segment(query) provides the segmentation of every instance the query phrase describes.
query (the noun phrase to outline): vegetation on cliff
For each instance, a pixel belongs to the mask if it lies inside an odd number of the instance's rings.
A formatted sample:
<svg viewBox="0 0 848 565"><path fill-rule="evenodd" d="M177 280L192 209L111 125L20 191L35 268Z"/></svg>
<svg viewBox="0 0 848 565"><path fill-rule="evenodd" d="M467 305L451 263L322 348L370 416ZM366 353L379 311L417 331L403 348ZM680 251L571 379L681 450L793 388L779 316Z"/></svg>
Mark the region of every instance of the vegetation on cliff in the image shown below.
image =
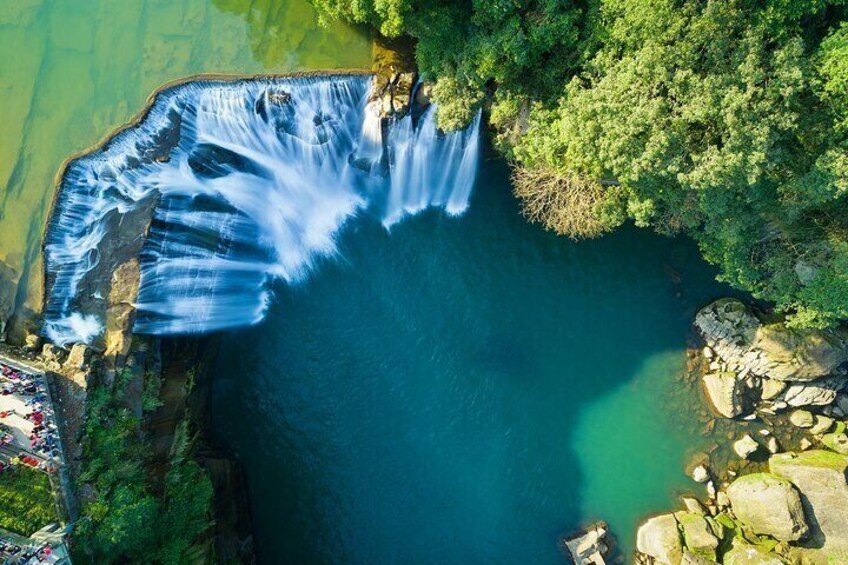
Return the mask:
<svg viewBox="0 0 848 565"><path fill-rule="evenodd" d="M549 0L509 3L493 0L419 2L415 0L312 0L324 19L339 18L372 25L388 36L407 34L417 39L416 56L423 77L434 81L442 128L459 127L487 99L498 146L516 163L519 192L530 216L562 234L577 238L597 235L630 220L665 234L686 233L695 238L706 258L721 268L721 278L775 304L797 326L824 327L848 316L848 120L848 11L843 0L718 1L674 0L594 0L570 3ZM568 219L590 210L591 221Z"/></svg>
<svg viewBox="0 0 848 565"><path fill-rule="evenodd" d="M196 462L186 455L189 445L184 425L179 441L175 441L161 493L157 493L151 483L147 466L151 448L140 431L140 421L126 405L125 396L131 373L126 371L119 374L113 387L99 386L93 390L88 400L83 467L80 480L83 485L82 514L76 525L74 535L78 561L95 563L134 562L175 564L195 561L205 552L200 537L211 525L212 486L208 477Z"/></svg>

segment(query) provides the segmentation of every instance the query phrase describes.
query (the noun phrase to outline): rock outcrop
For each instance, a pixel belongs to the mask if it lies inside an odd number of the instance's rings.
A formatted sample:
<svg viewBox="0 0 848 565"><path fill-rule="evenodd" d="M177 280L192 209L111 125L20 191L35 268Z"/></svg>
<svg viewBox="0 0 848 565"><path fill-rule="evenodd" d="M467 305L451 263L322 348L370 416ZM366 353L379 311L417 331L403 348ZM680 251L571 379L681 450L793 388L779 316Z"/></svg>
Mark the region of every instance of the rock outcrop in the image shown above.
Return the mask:
<svg viewBox="0 0 848 565"><path fill-rule="evenodd" d="M749 372L757 376L783 381L810 381L838 372L845 374L843 365L848 361L848 334L844 331L799 330L788 328L782 323L763 324L743 302L732 298L725 298L708 305L697 314L695 323L708 344L728 366L729 370L740 372Z"/></svg>
<svg viewBox="0 0 848 565"><path fill-rule="evenodd" d="M654 559L656 563L667 565L677 565L682 562L683 546L678 526L678 522L673 514L663 514L651 518L641 525L637 533L637 547L638 551Z"/></svg>
<svg viewBox="0 0 848 565"><path fill-rule="evenodd" d="M811 450L799 453L785 453L772 456L769 461L769 468L772 474L788 479L800 491L805 513L809 524L812 541L834 559L834 563L843 562L848 564L848 456L822 450Z"/></svg>
<svg viewBox="0 0 848 565"><path fill-rule="evenodd" d="M697 313L695 324L706 342L703 355L709 363L709 374L704 376L704 386L708 397L718 413L727 418L748 416L758 409L766 413L772 413L792 407L813 406L826 406L836 402L841 392L848 389L848 330L844 328L826 331L810 329L804 330L789 328L781 322L764 323L741 300L726 298L712 303Z"/></svg>
<svg viewBox="0 0 848 565"><path fill-rule="evenodd" d="M597 523L576 535L565 539L562 542L573 561L575 565L605 565L604 556L609 552L609 547L605 540L608 534L608 530L605 523Z"/></svg>
<svg viewBox="0 0 848 565"><path fill-rule="evenodd" d="M742 543L735 541L732 548L723 556L723 565L786 565L785 561L778 556L759 547Z"/></svg>
<svg viewBox="0 0 848 565"><path fill-rule="evenodd" d="M756 473L738 478L728 487L727 491L734 513L739 520L753 529L756 533L768 535L782 541L796 541L804 537L808 532L800 497L798 492L789 481L773 475L764 473Z"/></svg>

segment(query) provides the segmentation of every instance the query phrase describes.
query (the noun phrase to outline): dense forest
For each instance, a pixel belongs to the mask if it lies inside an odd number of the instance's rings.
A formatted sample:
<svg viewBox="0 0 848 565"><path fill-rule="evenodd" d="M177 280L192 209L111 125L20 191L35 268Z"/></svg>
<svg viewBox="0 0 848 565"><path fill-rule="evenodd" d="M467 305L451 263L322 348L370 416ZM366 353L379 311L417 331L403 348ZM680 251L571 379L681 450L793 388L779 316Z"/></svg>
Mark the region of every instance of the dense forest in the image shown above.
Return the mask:
<svg viewBox="0 0 848 565"><path fill-rule="evenodd" d="M371 25L388 37L407 35L415 39L415 57L423 78L432 81L442 129L461 127L481 107L486 109L498 148L515 164L515 187L528 216L573 239L598 236L629 220L664 234L686 233L697 241L705 257L720 268L721 279L774 303L796 327L825 327L848 317L848 11L843 0L591 0L584 2L548 0L313 0L323 20L339 19Z"/></svg>

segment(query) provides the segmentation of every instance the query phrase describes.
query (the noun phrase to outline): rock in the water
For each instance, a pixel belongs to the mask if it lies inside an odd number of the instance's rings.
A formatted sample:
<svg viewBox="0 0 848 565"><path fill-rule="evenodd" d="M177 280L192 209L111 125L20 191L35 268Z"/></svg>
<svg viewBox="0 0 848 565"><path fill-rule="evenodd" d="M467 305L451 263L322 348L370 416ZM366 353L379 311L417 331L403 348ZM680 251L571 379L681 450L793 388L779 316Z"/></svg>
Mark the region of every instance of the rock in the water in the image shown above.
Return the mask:
<svg viewBox="0 0 848 565"><path fill-rule="evenodd" d="M719 372L707 374L703 378L704 388L711 403L717 412L721 415L727 418L733 418L741 415L744 411L744 384L737 380L737 373L729 372Z"/></svg>
<svg viewBox="0 0 848 565"><path fill-rule="evenodd" d="M843 555L848 564L848 456L822 450L812 450L799 453L786 453L774 455L769 459L769 467L771 472L792 482L802 495L802 500L812 539L816 544L822 544L824 550L832 554Z"/></svg>
<svg viewBox="0 0 848 565"><path fill-rule="evenodd" d="M692 472L692 479L696 482L701 483L706 483L709 479L709 469L704 465L702 464L695 467Z"/></svg>
<svg viewBox="0 0 848 565"><path fill-rule="evenodd" d="M568 538L564 540L564 545L571 556L575 565L605 565L604 557L609 549L605 539L608 534L606 524L602 523L597 523L574 536Z"/></svg>
<svg viewBox="0 0 848 565"><path fill-rule="evenodd" d="M683 547L678 528L677 519L671 514L663 514L651 518L641 525L637 533L637 547L638 551L653 558L657 562L664 565L679 565L682 559Z"/></svg>
<svg viewBox="0 0 848 565"><path fill-rule="evenodd" d="M769 452L773 454L777 453L780 449L779 443L776 438L772 436L773 437L769 437L766 443L766 447Z"/></svg>
<svg viewBox="0 0 848 565"><path fill-rule="evenodd" d="M834 423L834 419L827 416L817 415L815 418L815 423L810 427L809 432L815 435L823 434L827 432L832 428Z"/></svg>
<svg viewBox="0 0 848 565"><path fill-rule="evenodd" d="M734 540L733 547L723 556L723 565L786 565L784 561L778 556L769 552L762 548L742 543L738 540Z"/></svg>
<svg viewBox="0 0 848 565"><path fill-rule="evenodd" d="M788 480L766 473L755 473L738 478L727 489L733 510L738 519L752 528L756 533L769 535L781 541L797 541L805 536L808 530L799 493Z"/></svg>
<svg viewBox="0 0 848 565"><path fill-rule="evenodd" d="M801 450L806 450L813 446L813 444L810 440L806 438L802 438L799 443Z"/></svg>
<svg viewBox="0 0 848 565"><path fill-rule="evenodd" d="M773 379L763 378L761 390L761 398L764 400L772 400L776 398L784 391L787 386L785 382Z"/></svg>
<svg viewBox="0 0 848 565"><path fill-rule="evenodd" d="M814 415L809 411L801 409L797 409L792 412L789 417L791 423L797 427L802 428L809 428L813 426L815 422Z"/></svg>
<svg viewBox="0 0 848 565"><path fill-rule="evenodd" d="M838 392L844 389L847 383L844 377L834 376L807 383L793 383L781 395L782 400L789 406L795 407L815 405L821 406L830 404L836 399Z"/></svg>
<svg viewBox="0 0 848 565"><path fill-rule="evenodd" d="M788 328L782 323L764 325L743 302L732 298L723 298L697 312L695 323L708 344L731 369L739 372L748 371L757 376L786 381L808 381L820 378L842 369L842 365L848 362L848 332L841 330L826 331L818 330L800 330Z"/></svg>
<svg viewBox="0 0 848 565"><path fill-rule="evenodd" d="M733 443L733 448L736 454L745 460L759 449L759 445L749 434L745 434L742 438Z"/></svg>
<svg viewBox="0 0 848 565"><path fill-rule="evenodd" d="M696 513L701 514L705 514L706 510L702 504L698 499L692 497L684 496L680 498L688 512Z"/></svg>
<svg viewBox="0 0 848 565"><path fill-rule="evenodd" d="M685 512L679 512L674 515L681 527L683 535L684 546L695 553L714 557L716 548L718 547L719 541L703 515L699 513Z"/></svg>

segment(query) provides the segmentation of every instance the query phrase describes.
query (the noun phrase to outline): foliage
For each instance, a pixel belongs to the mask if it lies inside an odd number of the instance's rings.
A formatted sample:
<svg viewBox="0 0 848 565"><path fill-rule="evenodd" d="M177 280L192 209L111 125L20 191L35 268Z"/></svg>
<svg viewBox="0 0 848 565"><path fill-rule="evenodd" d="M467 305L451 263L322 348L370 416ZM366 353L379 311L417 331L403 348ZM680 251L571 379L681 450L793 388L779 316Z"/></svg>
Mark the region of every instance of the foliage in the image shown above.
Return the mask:
<svg viewBox="0 0 848 565"><path fill-rule="evenodd" d="M82 512L75 531L75 542L82 552L75 560L96 563L131 562L160 563L184 563L195 553L198 537L209 528L212 490L209 478L195 462L184 457L184 453L172 461L165 477L164 496L156 497L152 491L147 468L150 446L144 441L139 421L125 405L125 395L131 372L123 371L111 390L104 386L95 388L89 395L85 428L83 468L79 481L93 494L84 498Z"/></svg>
<svg viewBox="0 0 848 565"><path fill-rule="evenodd" d="M514 170L513 179L516 193L524 202L524 213L532 221L540 222L547 228L574 239L581 239L595 237L607 231L609 227L600 220L595 208L605 201L605 188L597 181L590 178L573 175L567 175L546 169L536 169L524 167Z"/></svg>
<svg viewBox="0 0 848 565"><path fill-rule="evenodd" d="M603 0L576 2L474 0L460 3L406 1L399 13L404 14L392 31L400 29L417 38L416 57L424 75L438 80L435 98L444 110L443 125L457 127L470 117L484 88L488 94L496 144L518 166L547 181L532 189L521 182L516 188L531 216L568 235L579 233L554 218L569 218L575 180L587 186L595 225L586 235L596 235L628 220L663 233L687 233L697 241L706 259L720 267L722 279L775 303L793 325L824 327L848 317L848 36L845 0ZM316 0L321 11L324 4L350 4L342 0ZM599 196L598 185L614 187Z"/></svg>
<svg viewBox="0 0 848 565"><path fill-rule="evenodd" d="M49 482L48 477L43 473L19 465L0 473L0 527L24 536L28 536L44 526L57 521L54 499Z"/></svg>

